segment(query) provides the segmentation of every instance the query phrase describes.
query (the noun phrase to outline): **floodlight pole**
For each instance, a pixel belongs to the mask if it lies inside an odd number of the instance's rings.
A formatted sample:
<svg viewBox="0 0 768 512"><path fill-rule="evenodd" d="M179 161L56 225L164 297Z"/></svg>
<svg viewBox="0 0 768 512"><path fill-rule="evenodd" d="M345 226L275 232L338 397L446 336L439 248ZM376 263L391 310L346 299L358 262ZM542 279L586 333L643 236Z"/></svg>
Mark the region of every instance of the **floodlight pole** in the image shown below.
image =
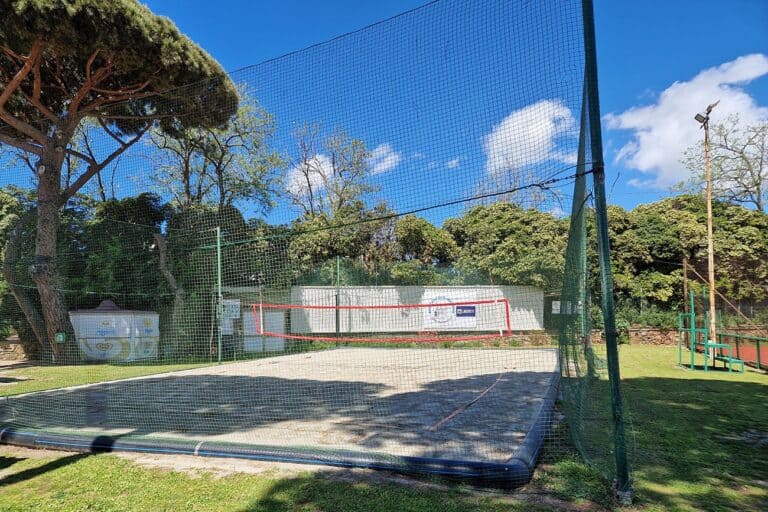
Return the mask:
<svg viewBox="0 0 768 512"><path fill-rule="evenodd" d="M716 300L713 230L712 187L712 181L710 159L709 116L712 110L719 102L717 102L708 106L704 114L696 114L695 119L700 122L704 132L705 171L706 189L707 227L708 282L709 294L708 292L709 306L709 338L711 342L717 343L717 335Z"/></svg>

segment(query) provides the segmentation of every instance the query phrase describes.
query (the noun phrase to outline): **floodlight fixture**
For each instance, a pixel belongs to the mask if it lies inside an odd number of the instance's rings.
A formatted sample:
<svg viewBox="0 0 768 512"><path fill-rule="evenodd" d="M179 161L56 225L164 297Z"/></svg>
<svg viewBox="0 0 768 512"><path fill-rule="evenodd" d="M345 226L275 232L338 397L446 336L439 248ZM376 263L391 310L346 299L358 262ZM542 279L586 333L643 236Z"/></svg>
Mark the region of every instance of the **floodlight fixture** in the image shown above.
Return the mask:
<svg viewBox="0 0 768 512"><path fill-rule="evenodd" d="M703 124L704 123L708 120L708 116L702 115L701 113L697 113L695 116L695 120L698 122Z"/></svg>

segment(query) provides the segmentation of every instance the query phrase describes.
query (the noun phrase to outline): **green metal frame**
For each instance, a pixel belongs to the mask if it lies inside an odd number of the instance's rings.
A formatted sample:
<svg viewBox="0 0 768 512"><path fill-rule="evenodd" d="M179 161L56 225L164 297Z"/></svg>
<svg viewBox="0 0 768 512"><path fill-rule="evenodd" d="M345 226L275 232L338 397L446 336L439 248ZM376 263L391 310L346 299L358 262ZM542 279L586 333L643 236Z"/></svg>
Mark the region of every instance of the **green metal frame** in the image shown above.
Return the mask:
<svg viewBox="0 0 768 512"><path fill-rule="evenodd" d="M709 324L709 315L705 313L702 327L698 327L696 323L695 292L690 290L689 295L690 304L689 313L679 313L678 318L678 365L683 367L682 356L682 351L684 344L690 352L690 362L688 366L691 370L696 370L695 359L697 347L701 347L704 361L703 371L708 372L711 364L711 369L716 369L716 361L722 361L731 373L734 366L739 367L740 373L744 373L745 369L744 361L734 356L733 345L721 342L724 333L716 333L718 340L714 341L710 335ZM706 301L706 291L701 295ZM758 344L758 365L760 352Z"/></svg>
<svg viewBox="0 0 768 512"><path fill-rule="evenodd" d="M761 363L761 343L768 343L768 338L749 335L745 335L734 333L720 332L717 334L719 343L723 343L725 339L732 338L736 347L736 355L740 358L741 349L739 345L742 340L755 342L756 348L756 367L758 370L762 370Z"/></svg>

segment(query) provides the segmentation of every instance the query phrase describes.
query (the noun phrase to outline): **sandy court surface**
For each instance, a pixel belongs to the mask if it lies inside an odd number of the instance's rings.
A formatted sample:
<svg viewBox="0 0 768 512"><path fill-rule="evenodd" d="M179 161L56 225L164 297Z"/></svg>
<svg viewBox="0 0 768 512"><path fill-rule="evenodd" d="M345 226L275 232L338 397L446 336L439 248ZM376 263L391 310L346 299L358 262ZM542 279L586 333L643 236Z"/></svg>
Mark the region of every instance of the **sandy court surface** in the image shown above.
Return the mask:
<svg viewBox="0 0 768 512"><path fill-rule="evenodd" d="M275 447L310 447L314 449L368 451L398 456L412 456L485 462L505 462L514 454L539 413L557 367L557 352L553 349L421 349L341 348L333 350L301 353L29 394L0 401L0 420L21 427L55 431L59 433L124 435L183 439L191 442L216 441Z"/></svg>

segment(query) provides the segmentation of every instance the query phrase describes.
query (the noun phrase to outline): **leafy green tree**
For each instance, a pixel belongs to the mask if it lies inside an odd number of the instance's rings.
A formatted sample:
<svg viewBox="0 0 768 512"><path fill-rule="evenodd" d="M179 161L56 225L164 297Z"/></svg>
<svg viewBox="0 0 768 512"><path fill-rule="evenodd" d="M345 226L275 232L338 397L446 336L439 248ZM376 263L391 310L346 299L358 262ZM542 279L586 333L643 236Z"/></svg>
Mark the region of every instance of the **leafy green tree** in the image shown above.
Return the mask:
<svg viewBox="0 0 768 512"><path fill-rule="evenodd" d="M313 274L315 268L323 262L337 257L356 259L373 274L384 265L394 260L395 256L392 222L386 218L390 213L384 204L370 209L363 202L358 200L347 204L338 209L332 219L327 213L311 214L295 222L292 226L293 235L290 239L288 250L291 263L298 276L308 276Z"/></svg>
<svg viewBox="0 0 768 512"><path fill-rule="evenodd" d="M3 258L6 241L10 231L14 226L23 212L23 208L17 199L4 191L0 191L0 258ZM14 328L14 323L13 318L17 316L18 307L11 291L11 285L4 279L0 277L0 340L10 335Z"/></svg>
<svg viewBox="0 0 768 512"><path fill-rule="evenodd" d="M620 309L633 311L628 316L635 321L646 321L635 316L642 310L663 312L682 308L683 299L682 262L685 257L690 267L689 276L692 285L706 275L707 264L706 243L706 209L703 197L692 195L681 195L637 207L629 212L615 206L609 207L609 223L616 292ZM717 201L713 204L714 221L716 276L717 289L732 300L764 301L768 295L768 214L724 201ZM594 294L598 288L597 269L594 265L591 272ZM668 326L675 321L666 318Z"/></svg>
<svg viewBox="0 0 768 512"><path fill-rule="evenodd" d="M412 215L408 215L399 219L395 226L395 235L405 261L417 260L427 265L447 266L453 263L458 253L458 247L450 234L443 229L434 226L426 220Z"/></svg>
<svg viewBox="0 0 768 512"><path fill-rule="evenodd" d="M156 195L144 193L138 196L119 200L111 199L96 205L93 219L86 223L84 235L85 246L83 250L84 268L82 275L82 289L102 297L109 296L116 298L120 307L136 309L156 309L158 296L168 292L164 282L158 275L157 253L150 250L155 234L160 232L160 226L167 219L168 209Z"/></svg>
<svg viewBox="0 0 768 512"><path fill-rule="evenodd" d="M530 285L550 290L560 288L565 260L564 258L568 226L566 220L558 219L551 214L534 209L527 209L512 203L501 202L488 206L478 206L471 209L464 216L446 221L445 230L451 234L458 245L460 252L455 266L467 282L488 282L494 284Z"/></svg>
<svg viewBox="0 0 768 512"><path fill-rule="evenodd" d="M183 127L214 127L225 123L237 110L237 91L217 62L177 30L170 20L153 14L140 3L130 0L101 1L97 0L9 0L0 3L0 98L0 142L35 156L37 160L34 166L37 194L35 258L30 271L39 295L42 314L28 316L29 322L38 324L35 331L57 352L58 348L53 340L56 332L71 331L59 271L56 266L57 228L61 208L94 177L140 139L156 119L163 130L175 130L180 122ZM98 159L73 147L72 140L84 119L92 119L114 144L112 150ZM83 161L78 175L67 182L62 179L62 165L67 156ZM182 85L202 83L205 85L178 89Z"/></svg>

